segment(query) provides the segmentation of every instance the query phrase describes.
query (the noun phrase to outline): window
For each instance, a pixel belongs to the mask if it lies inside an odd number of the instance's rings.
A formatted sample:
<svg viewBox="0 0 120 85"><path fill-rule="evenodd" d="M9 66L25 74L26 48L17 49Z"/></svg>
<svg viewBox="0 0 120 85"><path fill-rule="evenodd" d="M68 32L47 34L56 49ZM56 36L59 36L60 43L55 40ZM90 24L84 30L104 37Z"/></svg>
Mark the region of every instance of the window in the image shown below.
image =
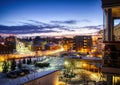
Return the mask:
<svg viewBox="0 0 120 85"><path fill-rule="evenodd" d="M120 41L120 19L115 19L114 22L114 31L113 29L114 35L114 40L116 41Z"/></svg>

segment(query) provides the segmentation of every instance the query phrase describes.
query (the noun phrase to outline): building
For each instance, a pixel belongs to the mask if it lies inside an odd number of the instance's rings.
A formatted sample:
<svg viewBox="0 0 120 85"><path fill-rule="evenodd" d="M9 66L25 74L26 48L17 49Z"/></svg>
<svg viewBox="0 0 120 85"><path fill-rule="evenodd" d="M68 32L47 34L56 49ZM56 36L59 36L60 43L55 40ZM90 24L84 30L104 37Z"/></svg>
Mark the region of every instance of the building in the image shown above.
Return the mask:
<svg viewBox="0 0 120 85"><path fill-rule="evenodd" d="M32 51L33 49L32 50L33 42L32 38L22 38L24 39L20 39L20 43L21 41L27 49L28 47L28 50Z"/></svg>
<svg viewBox="0 0 120 85"><path fill-rule="evenodd" d="M79 51L77 52L87 53L91 51L92 43L92 37L90 36L75 36L74 39L74 50Z"/></svg>
<svg viewBox="0 0 120 85"><path fill-rule="evenodd" d="M64 49L64 51L69 51L73 50L74 39L72 38L63 38L62 41L62 43L61 43Z"/></svg>
<svg viewBox="0 0 120 85"><path fill-rule="evenodd" d="M64 66L67 67L75 69L73 70L83 69L94 72L100 72L101 70L101 61L102 63L101 59L97 60L93 59L84 59L77 57L68 57L67 59L67 56L64 60Z"/></svg>
<svg viewBox="0 0 120 85"><path fill-rule="evenodd" d="M32 47L33 51L41 51L45 50L45 45L47 42L43 39L38 36L34 38L33 41L33 46Z"/></svg>
<svg viewBox="0 0 120 85"><path fill-rule="evenodd" d="M5 47L4 52L5 53L14 53L16 50L16 37L14 36L8 36L10 37L6 37L5 40L3 47L4 46Z"/></svg>
<svg viewBox="0 0 120 85"><path fill-rule="evenodd" d="M4 43L4 39L1 35L0 37L0 44L3 44Z"/></svg>
<svg viewBox="0 0 120 85"><path fill-rule="evenodd" d="M50 51L60 49L60 46L58 44L52 43L47 44L45 46L45 50L52 50Z"/></svg>
<svg viewBox="0 0 120 85"><path fill-rule="evenodd" d="M98 38L97 43L97 52L102 53L104 48L103 39L102 38Z"/></svg>
<svg viewBox="0 0 120 85"><path fill-rule="evenodd" d="M120 22L119 24L115 26L114 30L115 38L116 41L120 41Z"/></svg>
<svg viewBox="0 0 120 85"><path fill-rule="evenodd" d="M118 37L114 32L115 28L114 30L114 24L116 19L120 19L120 0L102 0L102 6L104 14L104 24L103 22L104 26L104 43L105 45L104 52L102 72L107 76L107 85L120 85L120 41L119 41L115 38Z"/></svg>

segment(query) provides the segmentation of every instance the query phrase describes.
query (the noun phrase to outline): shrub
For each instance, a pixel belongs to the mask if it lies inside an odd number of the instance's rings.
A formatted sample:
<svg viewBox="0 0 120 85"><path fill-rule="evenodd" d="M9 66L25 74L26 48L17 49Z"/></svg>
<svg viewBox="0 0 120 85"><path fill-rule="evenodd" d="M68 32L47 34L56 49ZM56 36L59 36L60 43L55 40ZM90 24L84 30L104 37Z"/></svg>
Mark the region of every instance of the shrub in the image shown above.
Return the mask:
<svg viewBox="0 0 120 85"><path fill-rule="evenodd" d="M48 67L49 65L49 63L36 63L35 66L43 68L44 67Z"/></svg>
<svg viewBox="0 0 120 85"><path fill-rule="evenodd" d="M14 58L11 62L11 70L15 70L16 68L16 62Z"/></svg>
<svg viewBox="0 0 120 85"><path fill-rule="evenodd" d="M6 72L8 72L9 67L9 63L6 61L4 61L2 67L3 70L1 71L5 73Z"/></svg>
<svg viewBox="0 0 120 85"><path fill-rule="evenodd" d="M32 62L30 57L28 60L27 58L27 64L31 64Z"/></svg>
<svg viewBox="0 0 120 85"><path fill-rule="evenodd" d="M20 70L22 68L22 64L21 60L19 60L18 67Z"/></svg>
<svg viewBox="0 0 120 85"><path fill-rule="evenodd" d="M24 57L23 62L23 64L26 64L26 61Z"/></svg>

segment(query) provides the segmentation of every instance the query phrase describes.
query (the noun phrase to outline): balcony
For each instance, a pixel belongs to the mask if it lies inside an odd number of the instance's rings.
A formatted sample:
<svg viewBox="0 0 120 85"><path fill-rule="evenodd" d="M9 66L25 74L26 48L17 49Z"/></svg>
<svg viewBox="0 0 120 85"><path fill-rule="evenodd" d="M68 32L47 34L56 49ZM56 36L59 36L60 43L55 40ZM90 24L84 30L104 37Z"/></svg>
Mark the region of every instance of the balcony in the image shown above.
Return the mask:
<svg viewBox="0 0 120 85"><path fill-rule="evenodd" d="M119 68L120 70L120 59L114 59L116 60L110 59L103 59L103 67L108 67L115 68Z"/></svg>
<svg viewBox="0 0 120 85"><path fill-rule="evenodd" d="M120 75L120 69L116 68L108 67L102 67L102 70L100 70L104 73L109 74L116 74Z"/></svg>
<svg viewBox="0 0 120 85"><path fill-rule="evenodd" d="M120 42L119 41L115 42L117 41L114 41L110 42L104 42L105 44L104 53L103 62L102 60L103 69L102 67L102 72L107 73L111 73L120 74Z"/></svg>
<svg viewBox="0 0 120 85"><path fill-rule="evenodd" d="M102 0L102 6L103 8L110 7L115 7L120 6L120 0Z"/></svg>

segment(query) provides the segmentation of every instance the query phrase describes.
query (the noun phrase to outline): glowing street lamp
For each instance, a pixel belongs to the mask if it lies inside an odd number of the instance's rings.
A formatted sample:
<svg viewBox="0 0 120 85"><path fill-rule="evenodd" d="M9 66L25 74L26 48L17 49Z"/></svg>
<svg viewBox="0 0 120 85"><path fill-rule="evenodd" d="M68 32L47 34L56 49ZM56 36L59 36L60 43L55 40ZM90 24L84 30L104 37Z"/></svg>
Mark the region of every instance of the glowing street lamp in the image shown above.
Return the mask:
<svg viewBox="0 0 120 85"><path fill-rule="evenodd" d="M65 66L68 66L69 64L68 60L67 62L66 60L64 63Z"/></svg>
<svg viewBox="0 0 120 85"><path fill-rule="evenodd" d="M83 63L83 67L86 67L88 65L85 63Z"/></svg>

